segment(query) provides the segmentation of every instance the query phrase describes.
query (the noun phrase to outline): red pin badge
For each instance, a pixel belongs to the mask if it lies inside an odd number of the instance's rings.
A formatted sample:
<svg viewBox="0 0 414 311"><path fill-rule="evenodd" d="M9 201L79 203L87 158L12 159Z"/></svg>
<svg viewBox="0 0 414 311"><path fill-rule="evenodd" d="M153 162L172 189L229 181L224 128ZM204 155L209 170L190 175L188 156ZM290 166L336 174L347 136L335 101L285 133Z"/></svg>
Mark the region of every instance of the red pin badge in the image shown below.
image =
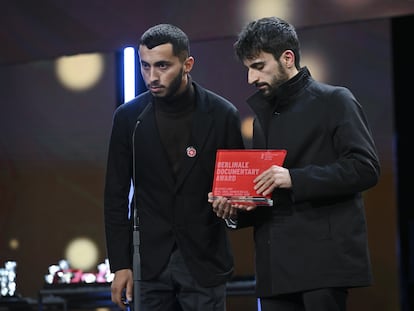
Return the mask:
<svg viewBox="0 0 414 311"><path fill-rule="evenodd" d="M188 157L192 158L196 156L197 151L196 150L193 146L190 146L186 148L186 152Z"/></svg>

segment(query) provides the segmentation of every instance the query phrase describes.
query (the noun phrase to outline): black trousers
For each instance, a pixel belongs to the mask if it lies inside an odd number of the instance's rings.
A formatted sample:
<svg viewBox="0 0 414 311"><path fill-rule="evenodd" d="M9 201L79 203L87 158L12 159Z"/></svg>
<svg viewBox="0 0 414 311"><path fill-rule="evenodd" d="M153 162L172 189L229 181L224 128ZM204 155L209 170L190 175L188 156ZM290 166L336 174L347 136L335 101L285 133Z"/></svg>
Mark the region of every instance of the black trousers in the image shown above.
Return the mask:
<svg viewBox="0 0 414 311"><path fill-rule="evenodd" d="M226 283L215 287L202 287L197 283L188 270L186 266L180 251L176 248L171 255L168 265L157 279L149 281L140 281L141 295L141 311L207 311L226 311Z"/></svg>
<svg viewBox="0 0 414 311"><path fill-rule="evenodd" d="M327 289L322 289L290 294L280 295L272 297L260 298L261 311L346 311L346 303L348 294L348 290L345 288L325 288Z"/></svg>

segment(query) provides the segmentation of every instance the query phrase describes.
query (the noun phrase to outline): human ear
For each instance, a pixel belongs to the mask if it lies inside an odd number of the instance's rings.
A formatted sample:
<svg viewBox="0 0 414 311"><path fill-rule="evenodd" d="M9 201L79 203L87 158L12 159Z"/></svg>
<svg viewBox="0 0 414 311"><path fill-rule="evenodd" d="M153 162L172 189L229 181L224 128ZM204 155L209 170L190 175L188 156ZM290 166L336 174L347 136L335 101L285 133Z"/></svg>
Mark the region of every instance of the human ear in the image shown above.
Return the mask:
<svg viewBox="0 0 414 311"><path fill-rule="evenodd" d="M189 56L184 62L184 72L187 74L191 71L194 64L194 58L191 56Z"/></svg>
<svg viewBox="0 0 414 311"><path fill-rule="evenodd" d="M289 70L292 66L295 66L295 55L293 51L291 50L288 50L284 51L281 57L282 57L282 61Z"/></svg>

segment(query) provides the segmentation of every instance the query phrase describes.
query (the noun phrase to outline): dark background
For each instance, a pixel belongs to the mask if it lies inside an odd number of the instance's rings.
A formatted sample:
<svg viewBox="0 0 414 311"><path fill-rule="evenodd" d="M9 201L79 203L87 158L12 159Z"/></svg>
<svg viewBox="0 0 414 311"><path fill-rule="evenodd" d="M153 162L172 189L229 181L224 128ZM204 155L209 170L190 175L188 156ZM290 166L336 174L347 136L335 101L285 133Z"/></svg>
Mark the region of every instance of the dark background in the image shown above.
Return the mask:
<svg viewBox="0 0 414 311"><path fill-rule="evenodd" d="M7 260L17 260L17 284L20 295L35 297L42 286L48 267L64 257L64 250L69 241L80 236L91 238L99 246L99 263L105 259L103 224L103 187L107 146L114 108L119 104L119 54L123 47L136 42L139 36L147 27L160 22L175 23L188 33L192 42L192 53L196 61L192 74L197 82L230 99L240 109L243 119L252 115L244 100L254 91L248 84L245 69L234 58L232 45L244 21L243 9L250 1L210 1L209 5L187 1L172 1L156 5L135 1L2 1L0 13L0 109L0 161L0 265ZM411 103L409 92L412 80L405 76L413 71L412 54L407 37L413 28L414 1L340 1L321 1L287 1L284 6L291 12L286 19L296 25L302 44L302 65L308 66L316 79L349 87L365 108L380 155L382 174L378 185L364 194L367 216L370 248L375 280L374 286L351 291L349 310L412 310L410 294L413 286L412 221L413 217L408 200L409 189L402 179L410 177L408 150L412 131L409 127L407 110ZM55 61L59 56L100 52L105 60L104 75L94 88L83 92L72 92L59 85L54 72ZM253 275L253 245L250 229L231 232L236 264L236 275ZM255 304L254 299L230 298L228 310L252 310ZM8 246L11 239L19 240L19 247L15 249ZM280 15L276 9L266 15ZM314 62L311 57L316 55L320 62ZM256 1L257 6L266 1Z"/></svg>

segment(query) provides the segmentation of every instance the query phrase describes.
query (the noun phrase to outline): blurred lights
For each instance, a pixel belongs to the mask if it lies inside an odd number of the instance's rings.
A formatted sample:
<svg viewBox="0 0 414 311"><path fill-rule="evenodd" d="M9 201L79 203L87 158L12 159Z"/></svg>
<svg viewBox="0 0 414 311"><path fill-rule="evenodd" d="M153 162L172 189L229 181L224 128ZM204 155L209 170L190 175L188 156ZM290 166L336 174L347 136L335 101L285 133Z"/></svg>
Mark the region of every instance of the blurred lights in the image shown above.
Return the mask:
<svg viewBox="0 0 414 311"><path fill-rule="evenodd" d="M10 239L9 242L9 248L13 250L17 250L19 248L20 244L18 239L12 238L14 239Z"/></svg>
<svg viewBox="0 0 414 311"><path fill-rule="evenodd" d="M293 11L292 7L293 5L292 1L286 0L281 0L277 1L273 0L246 0L244 6L242 6L242 11L240 15L243 19L242 22L243 24L248 22L259 18L273 16L277 16L286 20L290 20Z"/></svg>
<svg viewBox="0 0 414 311"><path fill-rule="evenodd" d="M96 53L91 54L81 54L73 56L66 56L58 58L55 63L55 72L60 82L69 89L75 91L83 91L92 87L99 81L103 73L104 63L102 55Z"/></svg>
<svg viewBox="0 0 414 311"><path fill-rule="evenodd" d="M8 296L14 296L16 291L16 269L17 263L14 261L7 261L4 266L4 268L0 268L0 291L1 297ZM3 310L1 307L0 309Z"/></svg>
<svg viewBox="0 0 414 311"><path fill-rule="evenodd" d="M248 116L242 120L241 128L242 136L247 139L252 139L253 133L253 118L252 116Z"/></svg>
<svg viewBox="0 0 414 311"><path fill-rule="evenodd" d="M97 265L98 259L98 250L97 246L93 241L88 238L81 237L72 240L68 245L65 251L65 257L69 262L72 268L87 271L93 269Z"/></svg>

